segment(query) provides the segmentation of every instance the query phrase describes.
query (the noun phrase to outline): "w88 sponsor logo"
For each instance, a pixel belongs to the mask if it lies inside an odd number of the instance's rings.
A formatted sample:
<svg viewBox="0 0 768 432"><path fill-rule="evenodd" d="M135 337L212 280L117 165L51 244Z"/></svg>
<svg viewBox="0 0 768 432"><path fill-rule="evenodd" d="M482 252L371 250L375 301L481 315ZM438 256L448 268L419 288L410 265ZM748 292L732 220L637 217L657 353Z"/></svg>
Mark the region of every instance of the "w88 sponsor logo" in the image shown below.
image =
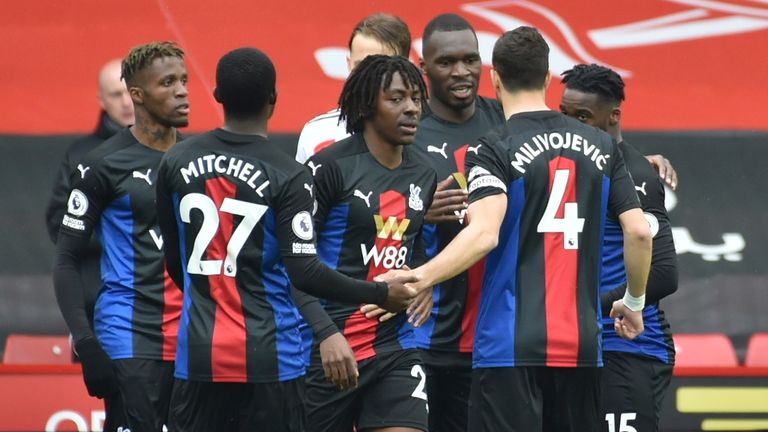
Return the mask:
<svg viewBox="0 0 768 432"><path fill-rule="evenodd" d="M408 248L405 246L387 246L380 248L376 245L373 245L369 250L365 244L361 244L361 251L363 260L365 265L369 265L372 260L374 265L376 268L396 269L402 267L406 262L408 255Z"/></svg>

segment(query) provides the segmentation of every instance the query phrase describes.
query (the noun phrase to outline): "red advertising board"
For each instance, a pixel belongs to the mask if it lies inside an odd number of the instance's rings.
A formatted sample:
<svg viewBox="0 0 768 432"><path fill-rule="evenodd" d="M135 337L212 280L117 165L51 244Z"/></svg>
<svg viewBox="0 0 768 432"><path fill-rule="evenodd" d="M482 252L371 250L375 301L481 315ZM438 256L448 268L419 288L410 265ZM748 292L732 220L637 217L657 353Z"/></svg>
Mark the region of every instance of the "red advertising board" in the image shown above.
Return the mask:
<svg viewBox="0 0 768 432"><path fill-rule="evenodd" d="M177 40L186 51L192 106L190 130L197 131L218 126L222 115L211 95L215 82L215 63L229 49L246 45L259 47L270 55L278 69L279 101L271 129L275 132L298 132L306 120L333 107L346 72L345 51L351 29L363 16L380 11L396 14L408 22L414 39L413 60L417 59L420 35L426 23L438 13L455 12L467 18L477 30L484 64L489 64L493 43L502 32L520 25L536 25L551 44L551 70L557 74L577 63L595 62L613 66L625 76L628 85L624 119L626 129L766 129L765 78L768 67L768 3L754 0L672 0L567 2L562 0L513 0L481 1L451 0L414 2L406 0L352 2L340 0L301 2L226 0L134 0L129 4L99 0L56 1L46 0L33 2L5 1L0 19L0 94L0 133L62 133L87 131L97 122L96 77L99 67L108 59L125 55L132 46L152 40ZM555 79L548 98L551 107L557 108L561 85ZM490 96L486 69L481 93Z"/></svg>
<svg viewBox="0 0 768 432"><path fill-rule="evenodd" d="M54 366L40 365L0 365L0 432L42 432L83 432L102 431L104 418L103 405L99 399L89 397L85 388L79 365Z"/></svg>

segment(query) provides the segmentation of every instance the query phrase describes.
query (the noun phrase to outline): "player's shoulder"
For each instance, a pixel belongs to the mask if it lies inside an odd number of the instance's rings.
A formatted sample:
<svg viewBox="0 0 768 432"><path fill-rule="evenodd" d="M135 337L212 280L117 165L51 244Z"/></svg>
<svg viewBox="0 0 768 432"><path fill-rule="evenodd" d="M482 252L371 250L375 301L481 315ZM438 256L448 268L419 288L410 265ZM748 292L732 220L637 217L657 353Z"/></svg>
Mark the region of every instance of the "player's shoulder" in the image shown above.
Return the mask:
<svg viewBox="0 0 768 432"><path fill-rule="evenodd" d="M498 100L485 97L479 95L476 100L476 109L492 117L496 117L499 121L503 122L505 120L502 106Z"/></svg>
<svg viewBox="0 0 768 432"><path fill-rule="evenodd" d="M335 108L333 109L318 115L314 117L305 123L305 127L320 122L327 122L333 120L337 122L340 116L340 108Z"/></svg>
<svg viewBox="0 0 768 432"><path fill-rule="evenodd" d="M128 127L118 132L113 136L91 150L83 158L83 163L90 165L100 165L108 163L109 159L118 153L132 147L138 143Z"/></svg>
<svg viewBox="0 0 768 432"><path fill-rule="evenodd" d="M322 163L330 164L347 158L356 156L368 152L368 150L361 133L357 133L337 142L330 146L323 149L309 159L311 161Z"/></svg>

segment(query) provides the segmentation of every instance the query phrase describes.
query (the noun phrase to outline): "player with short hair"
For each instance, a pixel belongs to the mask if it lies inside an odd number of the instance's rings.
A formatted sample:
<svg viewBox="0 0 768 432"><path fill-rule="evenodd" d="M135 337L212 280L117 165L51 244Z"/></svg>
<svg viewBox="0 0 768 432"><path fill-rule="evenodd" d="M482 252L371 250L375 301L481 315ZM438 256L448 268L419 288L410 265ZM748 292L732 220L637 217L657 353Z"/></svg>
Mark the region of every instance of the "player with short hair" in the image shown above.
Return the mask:
<svg viewBox="0 0 768 432"><path fill-rule="evenodd" d="M623 230L628 286L624 299L615 301L611 313L618 334L631 338L643 331L641 312L650 257L650 233L620 152L607 134L547 108L544 95L550 80L548 59L549 47L535 28L521 27L503 34L494 46L491 79L508 122L479 140L477 153L468 154L466 162L469 195L468 224L433 260L409 273L420 279L413 286L419 290L459 274L487 254L473 352L473 377L468 430L475 432L494 431L593 431L599 428L600 316L598 305L600 254L606 211L617 214Z"/></svg>
<svg viewBox="0 0 768 432"><path fill-rule="evenodd" d="M429 256L433 256L449 243L464 226L467 200L464 162L467 154L477 151L476 143L478 139L492 129L503 124L505 120L500 104L494 100L477 95L482 67L476 33L469 22L456 14L442 14L432 19L425 28L423 36L421 67L428 79L430 98L421 119L413 147L425 155L441 180L427 220L436 223L425 226ZM430 431L443 432L463 432L467 430L468 405L471 382L471 365L475 323L483 272L483 260L468 270L434 287L434 307L428 321L415 330L417 345L421 349L427 375Z"/></svg>
<svg viewBox="0 0 768 432"><path fill-rule="evenodd" d="M86 385L91 396L107 397L119 390L124 403L129 428L135 431L161 431L166 420L173 381L173 366L181 305L181 293L165 273L162 251L163 241L158 227L155 206L155 185L157 168L163 155L177 140L176 128L188 125L189 106L184 52L172 42L159 42L138 46L132 49L122 63L122 75L135 106L135 125L119 132L83 158L83 169L72 173L72 188L59 233L54 280L57 299L74 341L74 347L81 360ZM84 287L79 272L89 239L94 231L98 233L103 249L101 264L103 283L94 308L94 329L89 326L83 302Z"/></svg>
<svg viewBox="0 0 768 432"><path fill-rule="evenodd" d="M217 64L215 98L224 108L225 119L223 127L183 141L166 154L159 168L157 192L158 215L164 238L168 271L184 292L184 306L181 319L170 420L170 430L199 431L261 430L268 431L304 431L303 401L305 366L298 324L301 317L291 297L291 284L313 294L348 302L384 301L389 309L397 312L407 305L413 294L397 279L388 283L359 281L334 272L317 259L313 224L314 190L310 173L267 138L269 120L277 99L275 67L269 58L256 48L239 48L224 55Z"/></svg>
<svg viewBox="0 0 768 432"><path fill-rule="evenodd" d="M46 225L51 240L56 243L62 220L67 207L67 199L71 189L70 174L76 170L81 171L86 169L82 164L83 157L123 128L131 125L134 121L133 103L124 82L121 78L121 59L113 59L103 65L98 75L98 98L101 109L97 126L93 133L77 139L69 146L61 162L59 171L46 210ZM85 291L83 297L85 311L89 324L93 328L93 308L101 286L100 262L102 251L98 240L93 235L85 254L81 256L79 269ZM122 403L117 392L105 398L105 419L104 430L113 431L121 427L127 427Z"/></svg>
<svg viewBox="0 0 768 432"><path fill-rule="evenodd" d="M410 52L411 38L409 30L405 22L397 16L381 13L376 13L366 17L357 24L352 32L348 43L349 53L347 60L347 65L350 72L366 57L373 54L396 55L408 58ZM305 163L311 156L326 147L349 136L346 127L337 108L312 119L306 123L301 131L297 147L296 160L301 163Z"/></svg>
<svg viewBox="0 0 768 432"><path fill-rule="evenodd" d="M340 96L340 115L352 135L309 159L308 165L315 167L315 185L318 208L315 218L318 229L318 248L321 259L330 266L349 276L374 280L380 275L408 264L423 262L424 254L420 237L425 214L430 205L436 185L436 174L422 158L410 148L416 134L426 88L418 69L404 57L373 55L365 58L349 77ZM306 402L308 413L308 431L340 431L354 428L358 431L427 431L427 397L424 391L425 377L410 325L403 314L384 322L367 318L356 303L324 301L324 309L316 303L305 303L302 311L317 337L308 374ZM350 364L327 364L325 343L334 339L349 343L353 356Z"/></svg>
<svg viewBox="0 0 768 432"><path fill-rule="evenodd" d="M630 342L621 338L614 332L612 319L603 318L603 338L604 368L602 374L602 406L600 418L607 422L608 432L616 431L622 423L641 431L657 431L662 403L671 379L675 353L670 327L658 302L677 290L678 280L676 252L670 223L664 203L665 193L664 186L656 172L640 152L623 140L621 129L622 102L625 98L625 83L614 70L594 64L580 64L562 73L565 88L560 106L561 112L589 125L597 127L609 133L618 144L632 178L653 236L653 253L646 291L646 305L643 310L644 332ZM601 281L601 302L604 315L609 310L612 303L623 296L626 290L626 276L623 264L621 228L612 216L606 222Z"/></svg>

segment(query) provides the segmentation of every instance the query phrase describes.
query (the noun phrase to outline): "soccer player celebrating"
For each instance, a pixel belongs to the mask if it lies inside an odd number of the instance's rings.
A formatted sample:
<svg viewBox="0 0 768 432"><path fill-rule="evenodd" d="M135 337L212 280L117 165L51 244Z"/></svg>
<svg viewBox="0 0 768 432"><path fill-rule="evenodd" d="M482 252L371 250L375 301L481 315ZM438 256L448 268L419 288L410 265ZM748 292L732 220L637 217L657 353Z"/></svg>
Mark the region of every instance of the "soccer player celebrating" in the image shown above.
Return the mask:
<svg viewBox="0 0 768 432"><path fill-rule="evenodd" d="M184 141L169 151L159 167L157 191L158 214L164 239L168 272L184 290L184 307L182 312L169 429L184 431L227 431L231 430L304 431L303 378L306 369L302 354L302 341L297 327L300 317L291 297L291 284L316 295L348 302L385 302L388 310L399 311L412 299L412 291L395 279L390 283L358 281L332 271L317 259L312 216L314 204L312 179L308 171L267 139L268 121L276 106L276 73L270 58L255 48L239 48L223 56L217 64L215 98L223 105L225 116L224 127Z"/></svg>
<svg viewBox="0 0 768 432"><path fill-rule="evenodd" d="M503 34L494 46L491 79L508 120L506 124L478 141L476 153L467 154L468 189L469 195L468 224L433 260L411 272L420 279L413 287L420 289L456 276L487 254L473 353L473 377L468 430L475 432L494 431L598 431L599 368L602 364L598 305L600 253L606 211L616 214L623 230L628 286L624 299L614 302L611 312L618 335L633 338L643 330L641 312L650 257L650 233L620 152L607 134L547 108L544 93L549 82L548 59L549 47L535 28L521 27Z"/></svg>
<svg viewBox="0 0 768 432"><path fill-rule="evenodd" d="M373 54L390 55L398 55L408 59L410 50L411 38L408 27L399 17L381 13L376 13L361 20L353 30L348 44L349 52L347 59L347 65L350 72L366 57ZM311 119L305 124L301 132L297 147L296 160L301 163L305 163L307 159L322 149L349 136L346 125L340 117L338 108Z"/></svg>
<svg viewBox="0 0 768 432"><path fill-rule="evenodd" d="M345 84L340 97L341 115L352 135L309 159L316 168L315 178L319 255L324 262L349 276L371 280L388 271L425 259L420 239L425 212L429 208L436 185L436 173L409 146L414 140L426 90L424 82L417 68L405 58L373 55L363 60L354 70ZM425 376L413 337L413 329L403 314L384 322L366 318L357 304L327 301L323 308L301 309L317 336L307 381L308 432L348 431L355 427L357 431L427 431L427 397L425 391ZM340 370L327 366L323 344L332 338L348 339L356 362ZM352 390L340 393L337 384Z"/></svg>
<svg viewBox="0 0 768 432"><path fill-rule="evenodd" d="M602 375L602 410L599 418L608 422L608 431L615 431L621 423L642 431L657 431L662 402L671 379L675 352L669 325L659 305L659 300L676 291L678 279L676 253L669 219L664 204L664 187L656 172L644 157L633 147L624 141L621 132L621 104L625 97L623 80L616 72L603 66L582 64L564 72L562 81L565 87L560 107L563 113L609 133L617 143L634 183L653 236L653 252L646 292L646 305L643 310L644 332L630 342L617 336L611 320L603 318L603 334L604 368ZM614 218L606 220L601 281L601 300L603 313L607 313L613 302L624 295L627 281L623 263L621 230Z"/></svg>
<svg viewBox="0 0 768 432"><path fill-rule="evenodd" d="M58 238L54 283L58 302L74 340L74 347L82 363L85 382L91 395L108 399L118 390L122 396L129 427L135 431L161 431L166 420L173 381L173 366L181 304L181 293L164 272L162 249L163 242L157 222L154 187L158 165L163 155L177 140L176 128L188 125L189 104L183 51L171 42L145 44L134 48L123 61L122 74L135 106L135 125L119 132L85 157L81 169L73 173L72 188ZM97 229L103 246L102 265L102 285L94 309L94 330L89 327L83 300L84 287L79 271L86 253L89 237Z"/></svg>
<svg viewBox="0 0 768 432"><path fill-rule="evenodd" d="M421 66L428 79L430 98L420 123L413 147L424 154L442 181L438 187L432 207L427 215L427 220L438 224L425 226L429 256L433 256L450 242L465 225L467 183L464 168L465 155L478 151L474 144L480 137L505 121L499 102L477 95L482 67L477 38L471 25L463 18L453 13L434 17L424 29ZM429 403L429 430L439 432L463 432L467 430L468 401L471 383L471 356L480 286L482 282L483 267L482 260L469 270L434 287L435 306L428 321L415 330L418 347L423 349L422 355L427 375L427 391Z"/></svg>

